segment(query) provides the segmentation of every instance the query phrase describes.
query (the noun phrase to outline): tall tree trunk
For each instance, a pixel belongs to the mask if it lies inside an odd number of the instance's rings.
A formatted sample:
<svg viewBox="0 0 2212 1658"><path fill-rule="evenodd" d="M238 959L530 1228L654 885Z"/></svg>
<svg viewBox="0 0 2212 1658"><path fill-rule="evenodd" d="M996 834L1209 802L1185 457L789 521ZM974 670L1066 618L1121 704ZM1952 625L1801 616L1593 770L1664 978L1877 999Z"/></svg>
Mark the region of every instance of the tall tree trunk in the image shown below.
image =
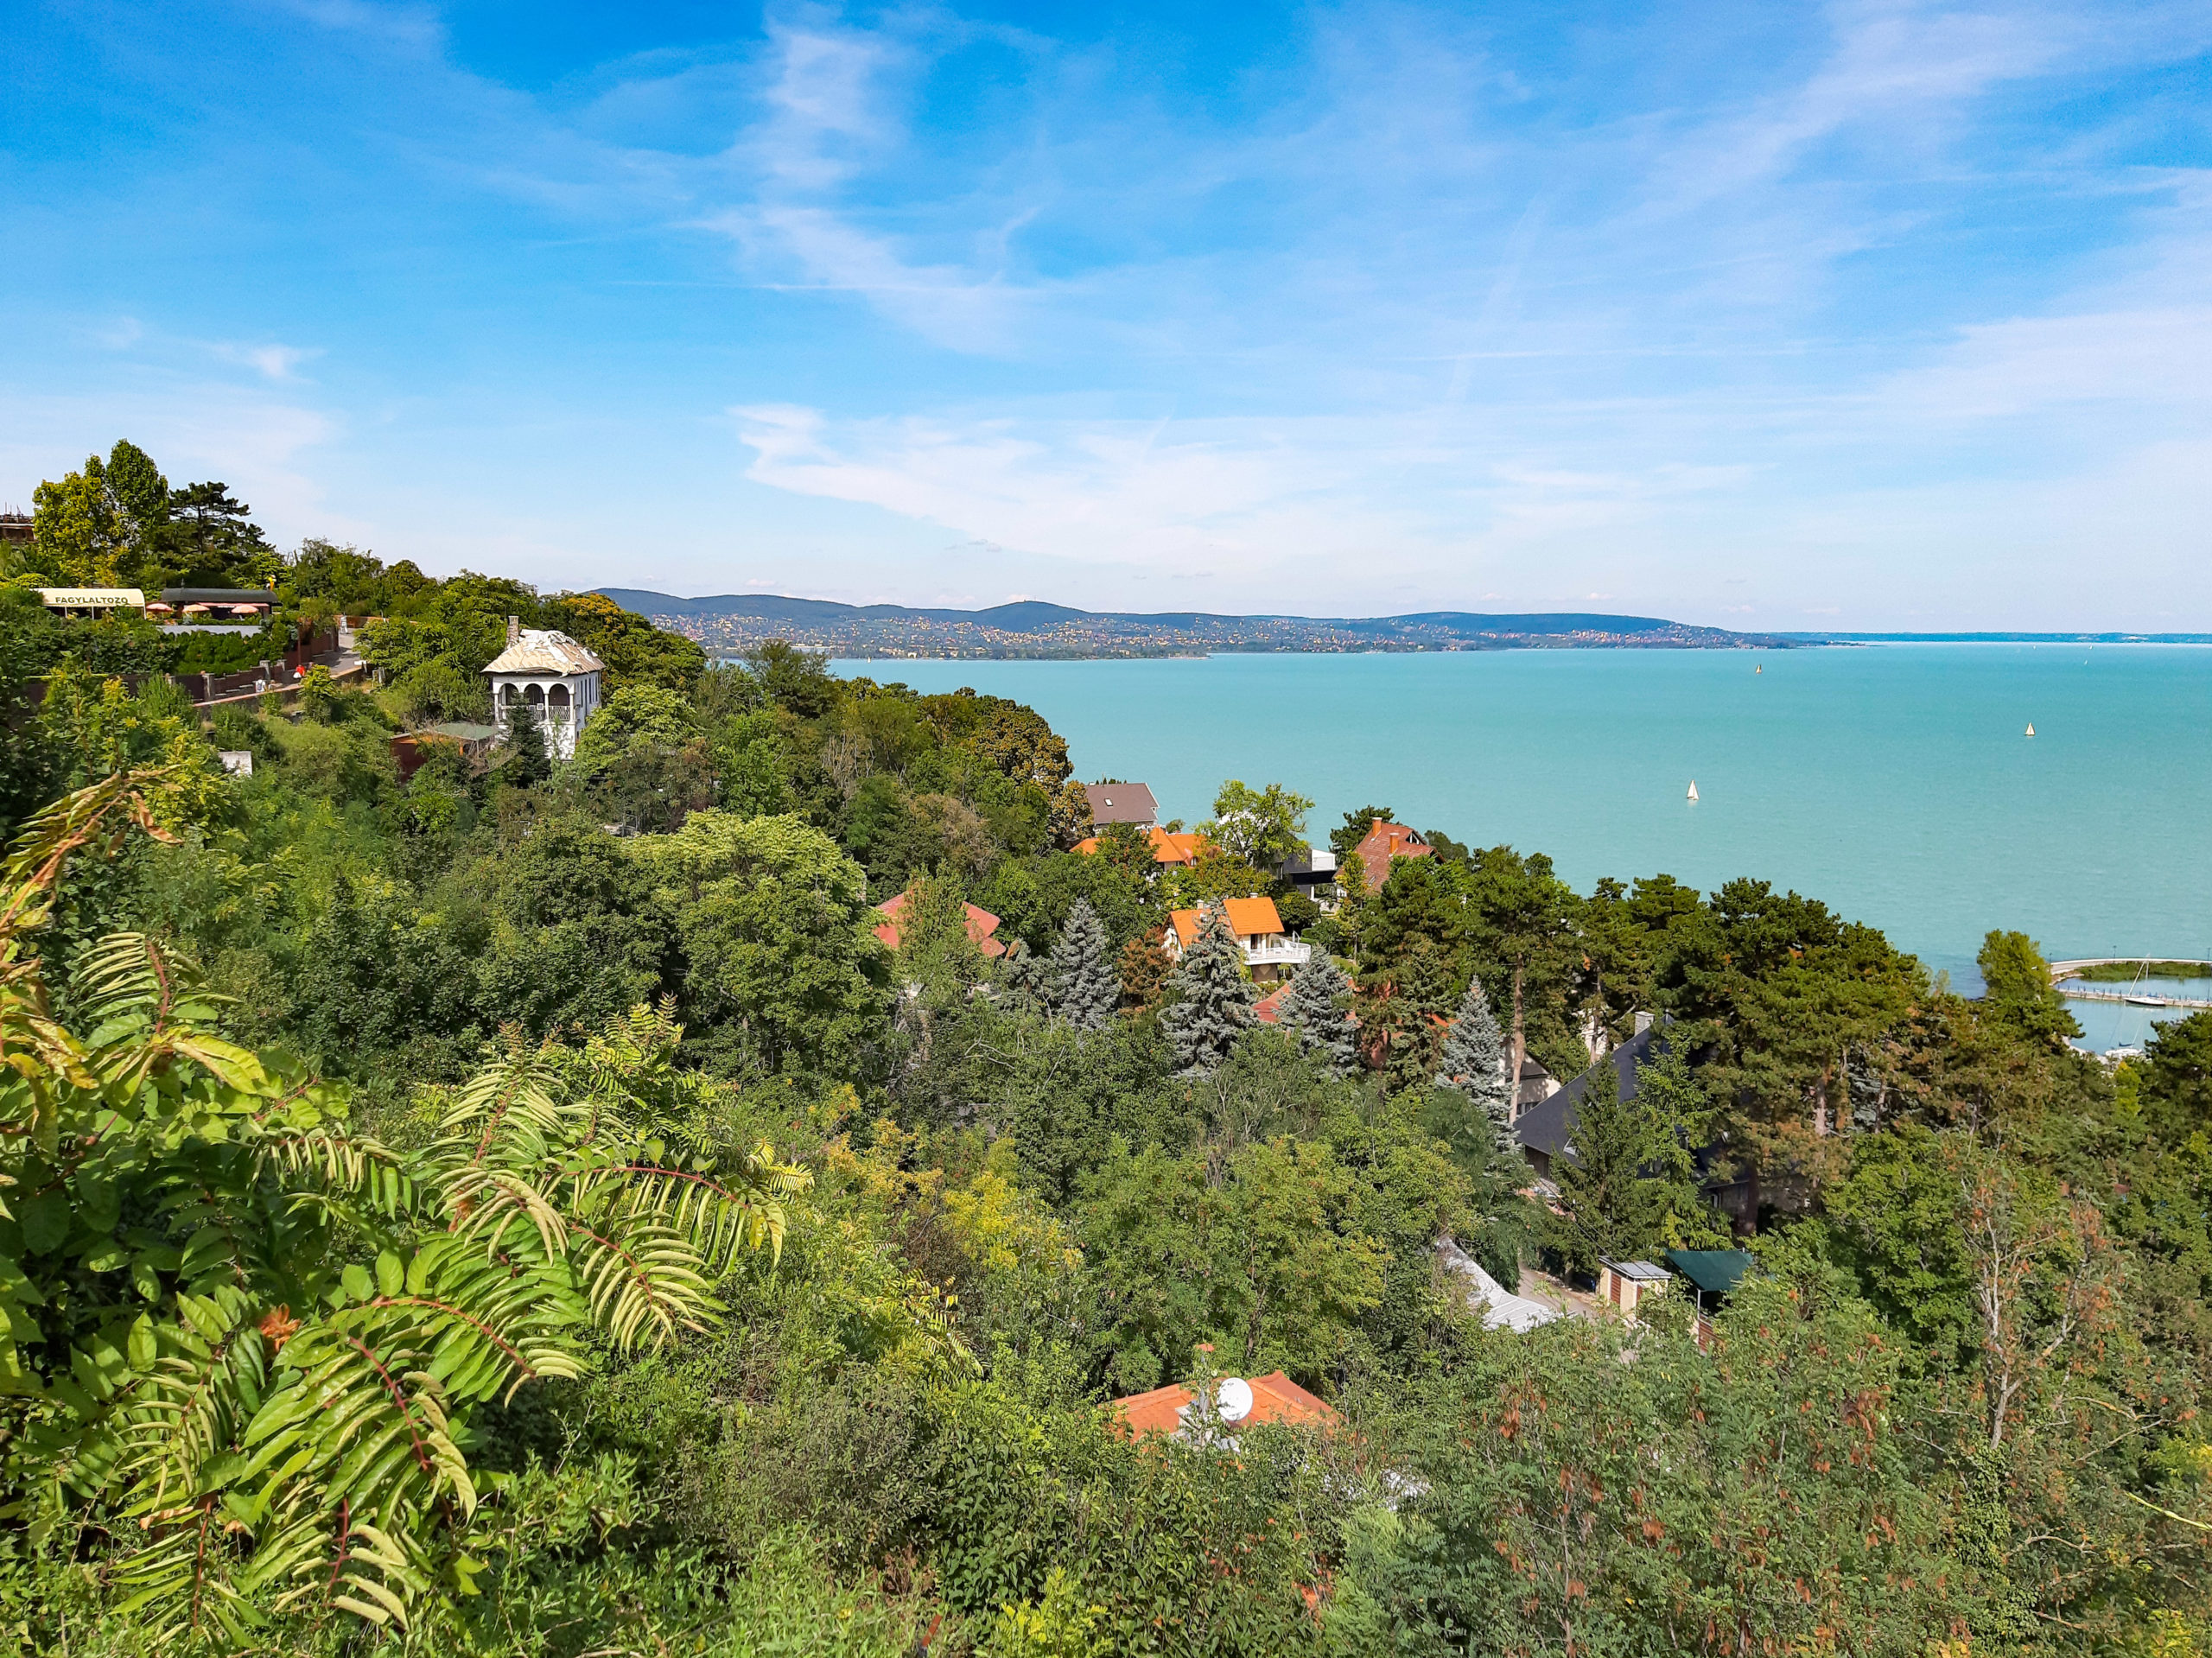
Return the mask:
<svg viewBox="0 0 2212 1658"><path fill-rule="evenodd" d="M1517 1096L1521 1076L1526 1055L1526 1045L1523 1019L1523 989L1524 965L1516 960L1512 975L1512 1067L1509 1084L1511 1090L1509 1109L1511 1115L1517 1116L1519 1113Z"/></svg>

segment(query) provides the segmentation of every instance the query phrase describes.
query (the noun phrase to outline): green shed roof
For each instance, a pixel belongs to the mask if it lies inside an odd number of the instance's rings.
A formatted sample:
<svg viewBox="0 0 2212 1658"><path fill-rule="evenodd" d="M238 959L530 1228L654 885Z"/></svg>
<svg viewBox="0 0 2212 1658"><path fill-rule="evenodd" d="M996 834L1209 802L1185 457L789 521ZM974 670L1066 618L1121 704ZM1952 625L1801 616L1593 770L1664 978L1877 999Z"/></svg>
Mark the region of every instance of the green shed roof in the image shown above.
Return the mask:
<svg viewBox="0 0 2212 1658"><path fill-rule="evenodd" d="M1665 1252L1668 1261L1706 1293L1729 1294L1754 1264L1754 1258L1749 1252L1738 1250L1717 1250L1698 1251L1671 1249Z"/></svg>

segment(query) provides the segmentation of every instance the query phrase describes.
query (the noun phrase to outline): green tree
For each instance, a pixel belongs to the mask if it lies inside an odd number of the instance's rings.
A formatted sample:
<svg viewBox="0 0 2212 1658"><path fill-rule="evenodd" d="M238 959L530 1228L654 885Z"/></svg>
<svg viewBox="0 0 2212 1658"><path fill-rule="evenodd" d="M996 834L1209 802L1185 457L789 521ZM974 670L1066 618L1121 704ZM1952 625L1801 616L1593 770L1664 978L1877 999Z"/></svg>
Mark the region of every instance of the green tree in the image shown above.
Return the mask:
<svg viewBox="0 0 2212 1658"><path fill-rule="evenodd" d="M59 481L41 481L34 490L34 538L36 561L42 573L61 585L118 585L127 534L108 486L101 457L88 455L82 471L68 473Z"/></svg>
<svg viewBox="0 0 2212 1658"><path fill-rule="evenodd" d="M1638 1064L1634 1097L1624 1100L1618 1065L1606 1062L1593 1068L1572 1123L1572 1156L1554 1166L1565 1222L1554 1230L1560 1251L1582 1272L1594 1271L1600 1257L1619 1260L1649 1257L1667 1248L1719 1247L1724 1236L1702 1199L1694 1154L1706 1135L1708 1109L1703 1090L1681 1054L1670 1049L1656 1060Z"/></svg>
<svg viewBox="0 0 2212 1658"><path fill-rule="evenodd" d="M1572 929L1580 905L1575 894L1554 876L1550 859L1540 854L1522 855L1509 847L1496 847L1478 854L1471 866L1466 889L1473 920L1471 940L1478 971L1490 982L1510 986L1510 1067L1516 1078L1529 1051L1529 1015L1533 991L1564 984L1572 959Z"/></svg>
<svg viewBox="0 0 2212 1658"><path fill-rule="evenodd" d="M1386 806L1369 805L1344 814L1340 826L1330 832L1330 844L1340 864L1371 831L1376 821L1389 823L1396 821L1394 809Z"/></svg>
<svg viewBox="0 0 2212 1658"><path fill-rule="evenodd" d="M1468 989L1441 1050L1436 1085L1460 1091L1484 1115L1500 1147L1510 1145L1514 1082L1508 1073L1508 1051L1478 977L1470 979Z"/></svg>
<svg viewBox="0 0 2212 1658"><path fill-rule="evenodd" d="M674 921L684 959L685 1000L709 1034L702 1045L736 1064L773 1072L821 1070L834 1076L853 1075L886 1005L884 952L874 937L865 877L828 836L791 816L739 820L720 810L695 812L674 835L640 838L637 854Z"/></svg>
<svg viewBox="0 0 2212 1658"><path fill-rule="evenodd" d="M1085 899L1077 899L1049 961L1054 1015L1077 1029L1098 1030L1109 1025L1118 1005L1121 988L1111 961L1109 938L1097 915Z"/></svg>
<svg viewBox="0 0 2212 1658"><path fill-rule="evenodd" d="M1193 1077L1212 1073L1228 1056L1240 1033L1255 1023L1251 1010L1255 996L1243 971L1242 950L1227 922L1225 906L1210 903L1203 910L1196 939L1185 951L1169 983L1170 1004L1161 1015L1161 1026L1174 1052L1179 1075Z"/></svg>
<svg viewBox="0 0 2212 1658"><path fill-rule="evenodd" d="M1992 931L1986 937L1976 960L1984 979L1986 1001L2001 1020L2027 1034L2060 1046L2082 1034L2081 1028L2052 982L2048 963L2038 947L2024 932Z"/></svg>
<svg viewBox="0 0 2212 1658"><path fill-rule="evenodd" d="M1326 955L1317 952L1299 971L1277 1016L1281 1027L1294 1035L1302 1051L1321 1056L1337 1077L1348 1077L1357 1066L1357 1032L1350 1011L1353 987L1344 974Z"/></svg>
<svg viewBox="0 0 2212 1658"><path fill-rule="evenodd" d="M1417 940L1395 957L1377 962L1363 972L1355 1007L1367 1064L1382 1072L1391 1092L1428 1086L1435 1074L1450 1006L1448 969L1433 944L1425 938Z"/></svg>
<svg viewBox="0 0 2212 1658"><path fill-rule="evenodd" d="M517 703L508 715L505 754L499 772L501 780L516 788L528 788L544 782L551 776L551 763L536 712L528 703Z"/></svg>
<svg viewBox="0 0 2212 1658"><path fill-rule="evenodd" d="M314 1603L391 1627L475 1569L462 1547L480 1489L469 1459L474 1414L537 1380L580 1375L583 1331L620 1350L658 1345L718 1316L710 1286L745 1250L781 1245L785 1200L805 1178L758 1152L731 1164L675 1143L637 1089L674 1052L675 1028L643 1013L575 1066L553 1051L515 1047L448 1102L437 1140L420 1153L392 1150L349 1128L345 1096L279 1052L248 1051L217 1033L223 1007L193 962L137 934L102 939L79 975L93 1037L82 1039L51 1018L38 963L19 947L52 917L57 884L73 853L116 843L120 820L156 821L161 776L121 774L41 812L9 864L0 931L0 1026L12 1064L0 1095L0 1173L18 1198L0 1244L0 1375L10 1378L11 1509L40 1535L128 1536L111 1572L157 1646L248 1645L283 1610Z"/></svg>
<svg viewBox="0 0 2212 1658"><path fill-rule="evenodd" d="M1300 852L1304 844L1305 820L1314 802L1275 783L1256 790L1239 780L1224 781L1214 801L1212 819L1200 825L1200 831L1230 857L1261 871L1272 871Z"/></svg>

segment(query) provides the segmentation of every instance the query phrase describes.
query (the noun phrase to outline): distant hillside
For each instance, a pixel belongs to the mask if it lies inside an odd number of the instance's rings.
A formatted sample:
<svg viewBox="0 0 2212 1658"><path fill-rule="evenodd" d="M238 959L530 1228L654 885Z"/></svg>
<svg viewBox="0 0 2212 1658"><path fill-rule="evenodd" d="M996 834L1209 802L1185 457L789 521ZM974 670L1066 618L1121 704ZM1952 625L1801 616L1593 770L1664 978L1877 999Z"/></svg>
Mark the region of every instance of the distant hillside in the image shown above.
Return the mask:
<svg viewBox="0 0 2212 1658"><path fill-rule="evenodd" d="M1039 601L1021 601L977 611L844 604L763 594L684 598L645 590L602 588L597 592L657 624L698 640L711 651L735 653L762 639L779 637L844 656L955 657L1068 657L1161 656L1216 651L1451 651L1520 648L1781 648L1817 641L1738 633L1654 618L1584 613L1489 614L1442 611L1365 619L1221 615L1205 613L1094 613Z"/></svg>

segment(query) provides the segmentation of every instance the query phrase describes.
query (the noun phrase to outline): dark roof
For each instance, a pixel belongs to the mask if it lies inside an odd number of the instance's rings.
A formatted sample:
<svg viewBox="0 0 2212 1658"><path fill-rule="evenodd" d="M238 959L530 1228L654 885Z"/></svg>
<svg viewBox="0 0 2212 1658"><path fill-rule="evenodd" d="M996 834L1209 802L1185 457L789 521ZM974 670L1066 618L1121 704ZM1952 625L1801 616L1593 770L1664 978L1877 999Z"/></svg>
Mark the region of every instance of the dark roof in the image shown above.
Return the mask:
<svg viewBox="0 0 2212 1658"><path fill-rule="evenodd" d="M1654 1263L1643 1261L1620 1261L1606 1258L1601 1262L1612 1271L1616 1276L1628 1280L1650 1282L1665 1281L1669 1276L1666 1270Z"/></svg>
<svg viewBox="0 0 2212 1658"><path fill-rule="evenodd" d="M1084 785L1094 824L1101 826L1123 822L1147 827L1157 821L1157 805L1150 789L1142 784L1117 783L1114 784L1090 784Z"/></svg>
<svg viewBox="0 0 2212 1658"><path fill-rule="evenodd" d="M1664 1253L1668 1262L1704 1293L1719 1295L1729 1294L1754 1264L1754 1258L1749 1252L1738 1250L1693 1250L1669 1249Z"/></svg>
<svg viewBox="0 0 2212 1658"><path fill-rule="evenodd" d="M1567 1154L1580 1104L1601 1065L1612 1064L1620 1078L1620 1096L1624 1102L1634 1098L1637 1089L1637 1068L1641 1064L1656 1061L1667 1050L1656 1023L1630 1039L1547 1098L1531 1104L1516 1120L1512 1129L1518 1143L1556 1159Z"/></svg>

